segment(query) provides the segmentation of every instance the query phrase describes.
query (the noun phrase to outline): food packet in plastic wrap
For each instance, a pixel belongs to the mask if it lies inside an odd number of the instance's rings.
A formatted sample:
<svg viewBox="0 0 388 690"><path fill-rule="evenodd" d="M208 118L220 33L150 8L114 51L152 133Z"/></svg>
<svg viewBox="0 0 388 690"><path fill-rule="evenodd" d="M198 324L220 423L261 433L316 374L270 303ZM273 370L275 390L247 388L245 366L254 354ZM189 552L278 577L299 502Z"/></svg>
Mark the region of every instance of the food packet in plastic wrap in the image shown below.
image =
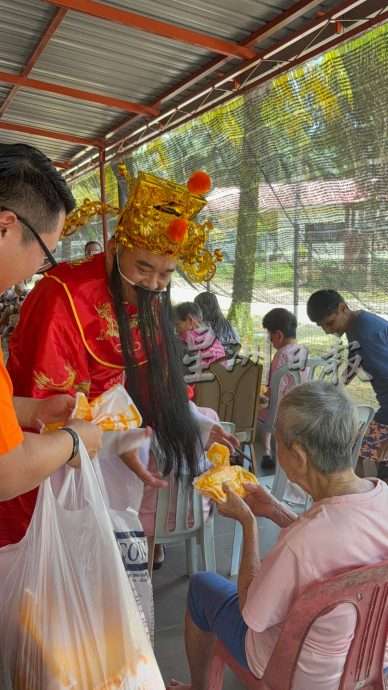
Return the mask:
<svg viewBox="0 0 388 690"><path fill-rule="evenodd" d="M223 482L227 482L233 491L244 498L247 494L242 484L246 483L259 484L256 476L244 468L238 465L230 466L230 454L228 448L222 444L214 443L207 452L207 456L209 460L214 466L202 474L193 481L193 485L198 492L213 499L218 503L226 502L226 495L222 488Z"/></svg>
<svg viewBox="0 0 388 690"><path fill-rule="evenodd" d="M91 421L97 424L105 431L124 431L137 428L141 426L142 420L140 413L127 392L122 385L117 384L99 396L89 403L84 393L77 393L75 406L71 417L87 421Z"/></svg>
<svg viewBox="0 0 388 690"><path fill-rule="evenodd" d="M77 392L75 406L71 415L71 418L92 422L97 424L105 431L123 431L132 430L140 427L142 423L142 419L139 411L129 395L125 389L121 384L117 384L100 395L90 402L88 400L84 393ZM42 431L47 432L57 430L67 422L63 421L45 425Z"/></svg>

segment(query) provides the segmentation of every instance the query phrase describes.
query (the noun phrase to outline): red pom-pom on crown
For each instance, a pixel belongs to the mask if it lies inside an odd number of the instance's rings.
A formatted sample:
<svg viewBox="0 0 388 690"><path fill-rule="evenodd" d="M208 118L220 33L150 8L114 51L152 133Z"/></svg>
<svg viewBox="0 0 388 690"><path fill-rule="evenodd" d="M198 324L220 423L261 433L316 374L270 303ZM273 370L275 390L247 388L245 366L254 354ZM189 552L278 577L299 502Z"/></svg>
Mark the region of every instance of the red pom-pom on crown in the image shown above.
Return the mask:
<svg viewBox="0 0 388 690"><path fill-rule="evenodd" d="M211 181L210 177L206 172L200 171L194 171L187 183L187 186L190 193L195 194L202 195L207 193L211 188Z"/></svg>
<svg viewBox="0 0 388 690"><path fill-rule="evenodd" d="M168 228L166 233L168 238L173 244L177 244L182 242L186 234L189 224L187 220L183 218L175 218L170 224Z"/></svg>

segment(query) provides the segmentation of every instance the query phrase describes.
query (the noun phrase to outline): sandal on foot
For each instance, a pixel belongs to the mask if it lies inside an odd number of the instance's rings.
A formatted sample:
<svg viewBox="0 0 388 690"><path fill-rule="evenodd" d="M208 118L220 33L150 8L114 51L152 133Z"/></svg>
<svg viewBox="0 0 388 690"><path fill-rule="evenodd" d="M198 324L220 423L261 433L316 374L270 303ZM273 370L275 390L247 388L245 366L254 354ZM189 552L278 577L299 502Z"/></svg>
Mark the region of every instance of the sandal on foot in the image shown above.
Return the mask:
<svg viewBox="0 0 388 690"><path fill-rule="evenodd" d="M263 455L261 461L261 467L266 469L270 469L275 467L275 461L272 457L271 455Z"/></svg>

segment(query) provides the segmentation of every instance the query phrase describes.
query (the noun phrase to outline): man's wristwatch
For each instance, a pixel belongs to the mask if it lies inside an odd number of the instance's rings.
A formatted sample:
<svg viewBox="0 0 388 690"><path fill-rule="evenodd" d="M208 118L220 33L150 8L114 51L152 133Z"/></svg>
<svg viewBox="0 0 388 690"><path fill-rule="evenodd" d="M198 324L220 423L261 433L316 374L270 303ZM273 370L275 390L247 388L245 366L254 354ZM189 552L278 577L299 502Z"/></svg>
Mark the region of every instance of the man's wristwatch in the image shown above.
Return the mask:
<svg viewBox="0 0 388 690"><path fill-rule="evenodd" d="M79 437L76 431L73 429L69 427L62 427L58 430L62 430L68 432L71 436L73 440L73 449L71 454L68 460L66 461L68 462L72 461L79 451Z"/></svg>

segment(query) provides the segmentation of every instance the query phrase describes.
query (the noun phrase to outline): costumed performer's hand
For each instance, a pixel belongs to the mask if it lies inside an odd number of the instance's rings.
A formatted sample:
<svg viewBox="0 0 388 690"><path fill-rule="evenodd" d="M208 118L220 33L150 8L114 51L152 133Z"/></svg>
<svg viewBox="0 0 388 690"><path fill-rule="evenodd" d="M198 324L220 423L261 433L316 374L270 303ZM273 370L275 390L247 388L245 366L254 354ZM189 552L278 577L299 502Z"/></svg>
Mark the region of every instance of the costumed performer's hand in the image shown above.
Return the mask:
<svg viewBox="0 0 388 690"><path fill-rule="evenodd" d="M93 459L101 448L102 444L103 431L100 426L94 423L76 419L73 419L66 425L73 429L78 435L84 444L90 458ZM71 466L76 468L80 467L80 458L79 454L68 464Z"/></svg>
<svg viewBox="0 0 388 690"><path fill-rule="evenodd" d="M250 493L244 499L246 503L250 508L254 515L258 517L264 517L269 519L273 519L274 514L278 508L279 502L273 495L262 486L256 485L257 484L243 483L243 488Z"/></svg>
<svg viewBox="0 0 388 690"><path fill-rule="evenodd" d="M223 482L222 488L227 497L226 502L220 503L217 504L217 509L220 514L226 517L234 519L243 524L246 519L252 517L252 512L250 508L241 496L240 496L232 490L227 482Z"/></svg>
<svg viewBox="0 0 388 690"><path fill-rule="evenodd" d="M120 453L120 457L127 467L132 470L143 483L157 489L168 487L168 482L162 479L162 473L158 471L151 472L148 468L146 468L140 458L138 447ZM137 438L138 446L144 441L152 436L152 431L151 427L147 427L144 429L139 429L135 432L143 432L142 434L138 433Z"/></svg>
<svg viewBox="0 0 388 690"><path fill-rule="evenodd" d="M207 444L205 450L209 449L213 443L218 443L226 446L231 454L235 451L233 450L240 445L239 441L236 436L232 434L225 431L223 427L220 424L216 423L212 426Z"/></svg>
<svg viewBox="0 0 388 690"><path fill-rule="evenodd" d="M72 396L65 394L58 394L46 399L36 400L36 405L32 414L29 427L40 431L44 425L60 422L64 423L68 420L74 408L75 400Z"/></svg>
<svg viewBox="0 0 388 690"><path fill-rule="evenodd" d="M387 462L388 460L388 440L385 440L380 446L378 453L379 461L382 461Z"/></svg>

